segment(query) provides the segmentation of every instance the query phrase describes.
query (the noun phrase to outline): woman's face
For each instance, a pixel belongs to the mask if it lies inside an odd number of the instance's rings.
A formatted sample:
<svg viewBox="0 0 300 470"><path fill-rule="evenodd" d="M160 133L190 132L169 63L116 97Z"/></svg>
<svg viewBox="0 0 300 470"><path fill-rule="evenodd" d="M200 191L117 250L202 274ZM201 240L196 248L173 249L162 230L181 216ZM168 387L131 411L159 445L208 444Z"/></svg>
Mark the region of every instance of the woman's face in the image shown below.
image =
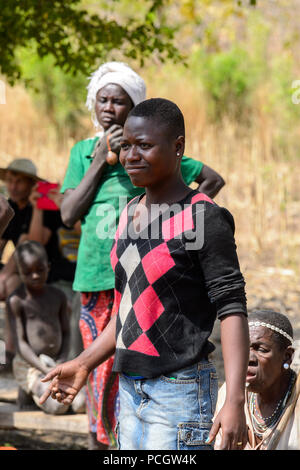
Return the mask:
<svg viewBox="0 0 300 470"><path fill-rule="evenodd" d="M114 124L117 124L123 126L129 112L133 107L132 101L128 94L123 89L123 88L116 84L108 84L99 90L96 96L95 111L97 119L100 125L106 130Z"/></svg>
<svg viewBox="0 0 300 470"><path fill-rule="evenodd" d="M281 378L284 372L283 365L284 362L291 362L291 354L287 353L288 349L281 350L274 338L272 330L262 326L251 326L249 331L250 337L250 349L249 362L246 381L249 385L247 390L257 393L261 393L271 388L274 383Z"/></svg>
<svg viewBox="0 0 300 470"><path fill-rule="evenodd" d="M127 172L133 184L140 187L154 187L158 185L162 185L169 177L173 176L180 162L176 153L182 149L184 144L184 138L180 137L176 139L169 137L165 126L159 125L150 119L135 116L131 116L125 123L121 144L120 161Z"/></svg>

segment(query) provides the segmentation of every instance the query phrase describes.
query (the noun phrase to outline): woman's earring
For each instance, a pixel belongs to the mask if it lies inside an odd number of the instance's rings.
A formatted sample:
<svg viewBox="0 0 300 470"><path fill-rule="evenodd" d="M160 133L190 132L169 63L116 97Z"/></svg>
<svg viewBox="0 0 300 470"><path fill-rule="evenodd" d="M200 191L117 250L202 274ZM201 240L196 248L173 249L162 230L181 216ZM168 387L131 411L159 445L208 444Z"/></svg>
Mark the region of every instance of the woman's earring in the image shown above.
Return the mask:
<svg viewBox="0 0 300 470"><path fill-rule="evenodd" d="M180 156L180 152L177 152L177 156Z"/></svg>
<svg viewBox="0 0 300 470"><path fill-rule="evenodd" d="M284 369L288 370L289 368L290 367L288 363L284 363L283 366Z"/></svg>

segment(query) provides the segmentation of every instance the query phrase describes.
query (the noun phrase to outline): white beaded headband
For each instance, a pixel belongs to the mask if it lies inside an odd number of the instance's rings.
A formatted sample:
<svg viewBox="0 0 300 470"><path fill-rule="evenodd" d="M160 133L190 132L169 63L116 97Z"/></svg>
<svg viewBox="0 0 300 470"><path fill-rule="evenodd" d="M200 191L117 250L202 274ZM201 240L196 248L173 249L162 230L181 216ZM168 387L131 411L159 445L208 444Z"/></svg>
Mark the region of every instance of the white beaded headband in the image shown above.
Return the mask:
<svg viewBox="0 0 300 470"><path fill-rule="evenodd" d="M257 321L253 322L249 322L249 327L252 326L262 326L270 329L277 332L285 337L292 343L293 343L293 338L287 333L281 329L275 326L268 323Z"/></svg>

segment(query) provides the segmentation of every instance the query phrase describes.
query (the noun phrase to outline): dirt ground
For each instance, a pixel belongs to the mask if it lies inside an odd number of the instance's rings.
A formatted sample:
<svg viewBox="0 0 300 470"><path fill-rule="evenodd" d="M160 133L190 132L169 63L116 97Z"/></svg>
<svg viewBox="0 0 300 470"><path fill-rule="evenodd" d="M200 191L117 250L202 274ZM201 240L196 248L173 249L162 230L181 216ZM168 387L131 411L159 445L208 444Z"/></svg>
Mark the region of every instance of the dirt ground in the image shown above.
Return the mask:
<svg viewBox="0 0 300 470"><path fill-rule="evenodd" d="M63 433L55 431L56 432L44 432L28 430L0 430L0 446L5 446L9 445L21 450L87 450L87 440L86 436L80 435Z"/></svg>
<svg viewBox="0 0 300 470"><path fill-rule="evenodd" d="M298 346L297 361L294 368L300 371L300 284L295 272L289 269L280 269L269 266L263 266L255 269L248 266L243 266L243 262L241 259L241 266L246 281L247 291L248 311L251 312L257 309L264 308L270 308L285 314L289 317L294 329L294 334L295 344ZM86 436L54 432L14 431L0 430L0 445L10 444L20 449L36 450L43 449L47 450L66 449L87 449ZM219 322L216 322L216 326L210 339L216 345L216 350L213 356L219 377L220 385L224 380L224 375L220 339ZM3 312L0 316L0 340L3 335ZM0 387L1 385L1 373L0 375Z"/></svg>
<svg viewBox="0 0 300 470"><path fill-rule="evenodd" d="M295 345L297 348L297 363L294 367L298 370L300 339L300 282L295 272L290 269L285 269L275 268L271 266L263 266L259 268L255 268L243 265L243 258L240 256L242 271L246 281L247 303L249 313L259 309L271 309L284 314L288 316L293 326ZM216 365L220 383L224 382L224 374L220 338L220 327L219 322L215 322L215 327L210 339L216 347L212 357Z"/></svg>

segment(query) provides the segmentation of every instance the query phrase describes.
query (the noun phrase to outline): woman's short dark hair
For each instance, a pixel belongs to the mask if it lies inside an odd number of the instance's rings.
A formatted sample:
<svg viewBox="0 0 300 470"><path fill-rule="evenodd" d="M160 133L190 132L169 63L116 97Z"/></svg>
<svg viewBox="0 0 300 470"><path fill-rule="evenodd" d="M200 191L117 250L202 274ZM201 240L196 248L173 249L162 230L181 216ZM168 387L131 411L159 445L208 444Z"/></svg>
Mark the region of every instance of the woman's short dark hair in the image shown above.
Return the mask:
<svg viewBox="0 0 300 470"><path fill-rule="evenodd" d="M148 118L155 121L161 125L166 126L173 138L180 136L185 136L185 129L184 118L182 113L178 106L173 102L169 100L161 98L152 98L147 100L143 101L137 105L129 112L128 117L134 116L139 117Z"/></svg>
<svg viewBox="0 0 300 470"><path fill-rule="evenodd" d="M267 323L278 328L282 330L286 333L293 338L293 328L290 321L287 316L267 308L262 310L256 310L251 313L248 318L248 322L253 322L257 321ZM285 349L292 344L287 337L273 330L271 330L273 334L274 340L278 345L280 349Z"/></svg>

